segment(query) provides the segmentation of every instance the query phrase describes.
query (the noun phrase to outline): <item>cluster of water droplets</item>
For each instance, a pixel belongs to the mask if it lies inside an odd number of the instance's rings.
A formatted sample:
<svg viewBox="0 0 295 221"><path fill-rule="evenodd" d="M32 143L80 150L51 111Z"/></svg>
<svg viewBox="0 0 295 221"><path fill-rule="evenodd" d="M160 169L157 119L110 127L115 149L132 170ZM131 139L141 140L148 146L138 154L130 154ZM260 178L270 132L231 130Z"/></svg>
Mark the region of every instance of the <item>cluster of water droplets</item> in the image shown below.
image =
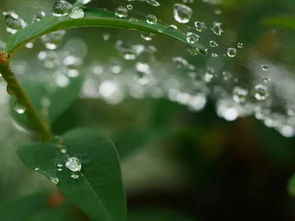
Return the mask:
<svg viewBox="0 0 295 221"><path fill-rule="evenodd" d="M119 37L115 37L108 33L102 33L100 37L103 44L109 44L115 51L117 55L104 62L94 61L88 61L88 67L83 69L87 74L81 95L82 97L100 98L111 104L117 104L123 101L125 97L132 97L138 99L147 97L168 99L186 106L193 111L200 111L204 109L210 97L216 101L216 113L225 120L232 121L240 117L253 115L267 126L277 129L283 136L290 137L295 136L295 105L291 98L284 100L284 107L277 111L272 108L276 102L277 91L273 88L282 88L273 80L278 71L269 63L261 58L261 62L248 64L254 76L250 84L244 83L229 66L239 59L239 53L244 51L246 45L240 41L227 43L223 40L228 31L220 18L222 11L217 7L220 1L216 0L203 0L204 4L212 5L216 21L206 22L194 15L198 12L193 10L193 0L184 0L172 4L171 13L174 22L168 25L172 30L182 31L189 46L188 50L190 54L185 51L173 54L163 62L158 56L158 52L162 49L155 44L155 34L147 33L140 33L137 41L133 43ZM86 44L79 40L71 40L62 48L58 48L65 36L65 30L41 37L41 41L44 45L44 50L40 51L37 56L43 67L51 72L57 87L67 87L71 79L79 76L87 50ZM74 19L84 17L83 6L91 1L79 1L79 4L73 4L62 0L56 2L53 7L53 15L60 17L66 16ZM156 8L162 8L159 0L128 0L126 4L114 9L114 14L119 18L134 21L138 19L128 15L136 9L134 2L140 2ZM14 33L27 24L13 12L5 12L4 16L9 32ZM166 23L153 14L147 13L140 16L150 25L156 25L160 23ZM46 16L42 11L34 16L33 22L37 22ZM22 105L18 103L16 110L19 114L23 113ZM44 98L43 105L47 107L51 104ZM70 48L77 48L77 44L80 48L78 54ZM285 84L295 81L291 78ZM33 45L27 45L29 49Z"/></svg>

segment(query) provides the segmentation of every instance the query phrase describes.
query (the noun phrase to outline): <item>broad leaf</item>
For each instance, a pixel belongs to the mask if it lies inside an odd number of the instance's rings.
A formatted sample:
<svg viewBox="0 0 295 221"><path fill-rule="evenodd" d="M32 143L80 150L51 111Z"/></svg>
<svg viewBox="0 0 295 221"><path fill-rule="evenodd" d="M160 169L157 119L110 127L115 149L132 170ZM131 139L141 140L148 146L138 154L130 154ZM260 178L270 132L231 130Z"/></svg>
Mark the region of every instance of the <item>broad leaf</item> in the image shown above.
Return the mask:
<svg viewBox="0 0 295 221"><path fill-rule="evenodd" d="M66 197L80 208L93 220L106 221L126 221L126 212L125 197L121 177L120 165L117 152L113 144L107 139L94 130L88 129L78 129L67 133L62 137L64 146L67 150L66 154L61 153L60 145L52 143L45 144L41 143L30 144L22 146L19 150L19 154L24 163L33 168L39 168L39 172L50 178L59 178L57 185ZM70 176L74 174L69 169L64 166L69 157L76 157L80 159L82 166L81 171L77 173L80 177L76 180ZM63 164L63 171L58 171L57 164Z"/></svg>
<svg viewBox="0 0 295 221"><path fill-rule="evenodd" d="M52 79L44 78L44 76L34 76L34 78L27 78L21 80L22 85L32 102L34 106L41 116L48 121L51 126L63 112L66 111L79 95L83 80L83 77L71 78L70 83L67 87L63 88L56 86ZM20 114L16 113L15 108L16 102L14 97L11 97L10 102L10 107L11 113L14 119L22 126L26 128L33 129L33 126L28 119L26 114ZM42 100L44 103L44 99L47 99L48 106L42 105Z"/></svg>
<svg viewBox="0 0 295 221"><path fill-rule="evenodd" d="M116 17L114 13L109 11L96 9L90 10L85 10L85 17L80 19L72 19L68 17L57 17L51 16L47 17L36 23L34 23L19 31L8 40L7 46L5 50L8 54L12 54L20 47L24 45L32 40L37 38L41 36L55 31L74 28L91 27L107 27L122 28L161 34L169 36L187 44L189 44L186 39L186 33L179 30L176 30L170 26L164 25L159 22L156 24L150 24L143 20L128 18L120 18ZM201 47L198 44L194 47Z"/></svg>

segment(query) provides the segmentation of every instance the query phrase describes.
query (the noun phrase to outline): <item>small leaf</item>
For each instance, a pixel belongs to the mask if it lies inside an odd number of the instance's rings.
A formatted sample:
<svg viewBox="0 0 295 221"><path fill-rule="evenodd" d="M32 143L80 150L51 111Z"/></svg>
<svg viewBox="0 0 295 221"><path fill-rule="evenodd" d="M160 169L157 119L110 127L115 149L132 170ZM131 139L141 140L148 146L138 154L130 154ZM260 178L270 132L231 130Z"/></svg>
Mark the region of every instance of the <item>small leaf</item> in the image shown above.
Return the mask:
<svg viewBox="0 0 295 221"><path fill-rule="evenodd" d="M51 126L63 112L66 111L79 95L83 81L83 77L71 78L70 84L66 88L61 88L56 86L52 79L45 78L41 76L34 76L34 78L29 78L21 79L21 83L26 92L39 114L48 121ZM16 113L15 108L16 101L14 97L10 97L10 110L11 114L18 124L26 128L34 130L34 127L30 122L25 114L20 114ZM47 99L49 103L48 107L43 107L45 106L41 104L43 99ZM56 88L48 88L48 85L52 85Z"/></svg>
<svg viewBox="0 0 295 221"><path fill-rule="evenodd" d="M268 25L273 25L282 27L291 29L295 29L295 16L280 16L278 17L273 17L267 18L262 21L263 24Z"/></svg>
<svg viewBox="0 0 295 221"><path fill-rule="evenodd" d="M19 31L10 38L8 42L5 50L8 54L12 54L19 48L29 42L43 35L60 30L76 28L89 27L107 27L122 28L161 34L174 38L180 41L190 45L186 39L186 34L180 30L176 30L170 27L159 22L156 24L149 24L143 20L128 18L120 18L116 17L114 13L109 11L96 9L90 10L85 10L85 17L80 19L72 19L68 17L56 17L52 16L46 17L40 21L32 24ZM196 47L202 47L197 44Z"/></svg>
<svg viewBox="0 0 295 221"><path fill-rule="evenodd" d="M58 178L57 185L67 198L75 204L87 214L92 220L107 221L126 221L126 212L125 197L121 177L120 165L117 152L113 144L107 139L94 130L88 129L79 129L66 133L63 137L64 144L67 150L66 154L61 153L60 145L50 143L46 144L40 143L30 144L22 146L19 150L19 154L24 163L33 168L39 168L39 172L50 178ZM74 173L64 166L69 157L77 157L81 162L81 171L75 174L80 176L78 179L74 179L70 176ZM63 165L62 171L58 171L57 163Z"/></svg>

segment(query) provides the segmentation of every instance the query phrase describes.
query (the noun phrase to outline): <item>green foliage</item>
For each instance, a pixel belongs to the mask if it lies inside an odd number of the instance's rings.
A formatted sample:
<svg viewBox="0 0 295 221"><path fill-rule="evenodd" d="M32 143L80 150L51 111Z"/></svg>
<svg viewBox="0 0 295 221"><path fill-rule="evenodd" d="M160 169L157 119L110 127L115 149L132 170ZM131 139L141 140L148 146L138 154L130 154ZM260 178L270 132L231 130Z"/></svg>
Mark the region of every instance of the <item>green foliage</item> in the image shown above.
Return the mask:
<svg viewBox="0 0 295 221"><path fill-rule="evenodd" d="M19 154L22 160L29 166L34 169L39 167L39 172L50 178L58 178L60 182L56 183L60 190L64 193L66 197L82 209L88 216L94 220L107 221L122 221L126 220L126 209L124 191L122 186L120 166L117 152L113 144L106 138L95 131L88 129L79 129L68 132L62 138L68 154L62 154L58 144L51 143L45 144L41 143L29 144L22 146L19 150ZM82 168L78 179L73 179L69 170L65 167L62 171L58 171L57 164L64 164L69 157L77 157L81 160Z"/></svg>
<svg viewBox="0 0 295 221"><path fill-rule="evenodd" d="M273 17L267 18L262 21L264 25L265 24L268 25L273 25L285 28L294 29L295 29L295 17L293 16L280 16L278 17Z"/></svg>

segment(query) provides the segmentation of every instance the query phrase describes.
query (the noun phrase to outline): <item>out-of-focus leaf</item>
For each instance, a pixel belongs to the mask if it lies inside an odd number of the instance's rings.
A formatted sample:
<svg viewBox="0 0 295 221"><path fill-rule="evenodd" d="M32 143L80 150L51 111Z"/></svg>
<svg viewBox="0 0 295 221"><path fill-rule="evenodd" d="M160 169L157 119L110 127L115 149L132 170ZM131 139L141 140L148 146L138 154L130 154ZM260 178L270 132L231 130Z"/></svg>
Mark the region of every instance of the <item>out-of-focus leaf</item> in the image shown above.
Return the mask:
<svg viewBox="0 0 295 221"><path fill-rule="evenodd" d="M63 143L67 150L66 154L61 153L60 145L52 143L39 143L24 145L19 150L19 154L24 163L32 168L39 168L39 172L50 178L56 178L59 180L57 184L58 188L62 191L67 198L75 204L93 220L106 221L126 221L126 213L125 196L122 183L120 166L117 152L113 144L106 138L101 135L97 132L91 129L77 129L66 133L63 137ZM82 167L81 171L76 173L80 177L77 179L72 178L73 172L64 166L69 157L77 157L81 162ZM64 169L58 172L57 164L62 164Z"/></svg>
<svg viewBox="0 0 295 221"><path fill-rule="evenodd" d="M287 189L290 195L294 196L295 198L295 173L290 179L288 183Z"/></svg>
<svg viewBox="0 0 295 221"><path fill-rule="evenodd" d="M191 221L195 220L172 210L162 209L158 209L152 208L154 209L149 208L145 208L143 209L139 209L132 211L130 211L129 217L129 221Z"/></svg>
<svg viewBox="0 0 295 221"><path fill-rule="evenodd" d="M23 87L27 93L37 111L48 121L51 126L55 121L74 101L78 97L83 81L83 77L71 78L70 83L66 88L57 87L51 78L47 78L40 76L34 76L34 77L23 79L21 82ZM10 104L10 111L14 119L22 126L29 129L34 129L34 126L30 122L25 114L20 114L16 113L15 109L16 101L14 97L11 97ZM41 105L43 101L48 102L48 106Z"/></svg>

